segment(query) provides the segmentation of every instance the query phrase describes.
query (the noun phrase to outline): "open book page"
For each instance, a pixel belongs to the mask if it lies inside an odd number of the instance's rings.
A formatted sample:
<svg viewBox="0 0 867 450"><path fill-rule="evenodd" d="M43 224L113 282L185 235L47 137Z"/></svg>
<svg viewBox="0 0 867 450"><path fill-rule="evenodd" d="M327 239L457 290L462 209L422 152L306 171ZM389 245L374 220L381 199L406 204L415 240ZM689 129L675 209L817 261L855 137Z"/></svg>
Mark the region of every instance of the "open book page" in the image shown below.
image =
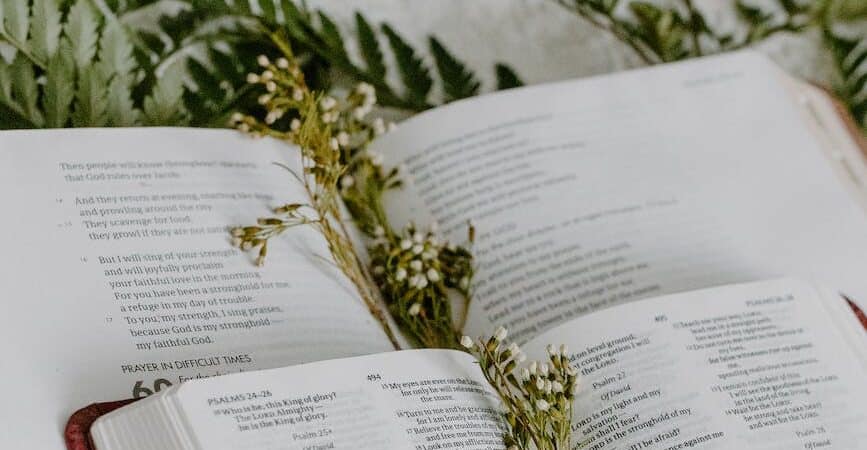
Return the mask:
<svg viewBox="0 0 867 450"><path fill-rule="evenodd" d="M690 448L700 443L705 448L790 449L801 448L861 448L867 437L867 393L865 361L860 359L835 327L817 290L806 284L786 279L717 288L651 299L600 311L546 332L526 345L528 355L540 354L547 343L565 343L571 347L569 358L581 375L581 387L575 400L577 440L589 444L584 448L661 449ZM860 347L867 342L862 331Z"/></svg>
<svg viewBox="0 0 867 450"><path fill-rule="evenodd" d="M3 379L10 383L0 410L0 422L15 433L0 433L0 448L61 448L61 426L73 411L92 402L128 398L155 391L185 379L391 350L390 343L355 293L354 288L330 262L326 243L308 226L291 230L273 243L265 268L255 268L250 257L229 245L228 226L251 223L279 204L307 201L302 188L289 172L271 163L298 164L295 151L284 144L267 140L254 141L233 131L159 129L12 132L0 133L0 181L2 188L4 250L0 260L0 283L4 288L0 348Z"/></svg>
<svg viewBox="0 0 867 450"><path fill-rule="evenodd" d="M674 292L785 275L825 283L857 299L867 297L867 218L826 160L820 143L802 122L799 104L790 96L770 61L754 53L737 53L596 78L518 89L455 103L415 117L378 142L376 149L386 155L387 164L404 164L412 183L387 201L395 221L438 222L450 240L463 241L468 219L476 226L478 269L466 334L489 333L494 325L505 325L520 342L571 318L614 304Z"/></svg>
<svg viewBox="0 0 867 450"><path fill-rule="evenodd" d="M493 450L502 448L502 424L496 394L489 389L473 357L462 352L445 350L412 350L316 363L303 366L223 377L185 385L179 388L178 401L199 449L312 449L345 448L378 450L385 449L413 449L423 450L453 448L465 450Z"/></svg>

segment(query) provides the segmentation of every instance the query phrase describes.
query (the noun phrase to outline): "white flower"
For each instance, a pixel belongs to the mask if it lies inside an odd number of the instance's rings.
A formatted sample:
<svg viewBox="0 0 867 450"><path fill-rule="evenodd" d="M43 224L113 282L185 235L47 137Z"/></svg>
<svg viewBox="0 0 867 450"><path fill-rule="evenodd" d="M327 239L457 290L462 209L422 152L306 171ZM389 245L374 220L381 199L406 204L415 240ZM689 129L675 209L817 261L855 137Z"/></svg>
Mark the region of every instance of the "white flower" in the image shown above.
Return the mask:
<svg viewBox="0 0 867 450"><path fill-rule="evenodd" d="M513 355L520 353L520 348L517 343L512 342L507 348L508 351Z"/></svg>
<svg viewBox="0 0 867 450"><path fill-rule="evenodd" d="M531 375L529 369L525 368L523 368L521 372L521 375L522 379L527 380L529 380Z"/></svg>
<svg viewBox="0 0 867 450"><path fill-rule="evenodd" d="M272 93L276 91L277 87L276 83L275 83L272 81L268 81L265 85L267 91Z"/></svg>
<svg viewBox="0 0 867 450"><path fill-rule="evenodd" d="M506 338L508 334L508 330L504 327L500 325L495 331L493 338L498 341L502 341Z"/></svg>
<svg viewBox="0 0 867 450"><path fill-rule="evenodd" d="M297 89L293 89L292 95L292 99L297 102L300 102L303 98L304 94L302 90L295 88Z"/></svg>
<svg viewBox="0 0 867 450"><path fill-rule="evenodd" d="M301 123L299 119L295 118L293 118L290 124L290 130L294 132L296 132L300 129L301 125Z"/></svg>
<svg viewBox="0 0 867 450"><path fill-rule="evenodd" d="M350 139L350 138L349 134L343 131L342 131L338 133L336 137L340 146L344 147L348 146Z"/></svg>
<svg viewBox="0 0 867 450"><path fill-rule="evenodd" d="M380 266L375 266L373 269L373 273L377 275L382 275L385 271L384 267Z"/></svg>
<svg viewBox="0 0 867 450"><path fill-rule="evenodd" d="M374 236L379 237L381 237L385 235L385 231L383 227L381 225L377 225L374 229L373 232Z"/></svg>
<svg viewBox="0 0 867 450"><path fill-rule="evenodd" d="M234 247L241 247L243 241L240 237L236 237L232 239L231 244Z"/></svg>
<svg viewBox="0 0 867 450"><path fill-rule="evenodd" d="M558 381L554 381L553 383L552 381L552 389L554 393L560 393L564 392L564 388L562 384Z"/></svg>
<svg viewBox="0 0 867 450"><path fill-rule="evenodd" d="M382 163L384 158L382 154L377 152L368 152L368 156L371 162L374 166L380 166Z"/></svg>
<svg viewBox="0 0 867 450"><path fill-rule="evenodd" d="M440 276L438 272L435 269L431 268L426 273L427 278L432 282L436 283L440 280Z"/></svg>
<svg viewBox="0 0 867 450"><path fill-rule="evenodd" d="M385 124L382 118L377 117L373 122L372 125L375 134L377 135L381 135L385 133L386 129Z"/></svg>
<svg viewBox="0 0 867 450"><path fill-rule="evenodd" d="M250 129L249 125L247 123L243 123L238 126L238 130L242 131L243 132L248 132Z"/></svg>
<svg viewBox="0 0 867 450"><path fill-rule="evenodd" d="M259 83L260 79L258 75L254 73L249 73L246 78L246 81L251 84Z"/></svg>
<svg viewBox="0 0 867 450"><path fill-rule="evenodd" d="M403 250L407 250L411 248L413 244L412 243L409 239L403 239L400 243L400 248Z"/></svg>
<svg viewBox="0 0 867 450"><path fill-rule="evenodd" d="M472 349L474 347L474 343L472 339L468 336L464 335L461 339L460 344L464 347L468 349Z"/></svg>
<svg viewBox="0 0 867 450"><path fill-rule="evenodd" d="M287 69L289 66L289 61L285 58L280 57L277 61L277 67L281 69Z"/></svg>
<svg viewBox="0 0 867 450"><path fill-rule="evenodd" d="M413 241L416 243L421 243L424 241L424 237L422 233L418 232L415 232L412 236Z"/></svg>
<svg viewBox="0 0 867 450"><path fill-rule="evenodd" d="M407 271L403 268L398 268L395 273L395 279L398 281L403 281L407 276Z"/></svg>
<svg viewBox="0 0 867 450"><path fill-rule="evenodd" d="M248 250L252 248L252 242L250 241L244 241L241 246L241 249L244 250Z"/></svg>
<svg viewBox="0 0 867 450"><path fill-rule="evenodd" d="M420 274L419 275L419 281L416 286L416 288L420 290L425 288L429 285L427 278Z"/></svg>
<svg viewBox="0 0 867 450"><path fill-rule="evenodd" d="M459 287L464 290L468 289L469 285L469 278L465 276L466 277L462 277L459 281Z"/></svg>
<svg viewBox="0 0 867 450"><path fill-rule="evenodd" d="M257 59L258 64L263 67L267 67L270 65L270 61L266 55L259 55Z"/></svg>
<svg viewBox="0 0 867 450"><path fill-rule="evenodd" d="M412 260L410 263L410 268L415 271L418 272L422 271L423 266L422 262L418 260Z"/></svg>
<svg viewBox="0 0 867 450"><path fill-rule="evenodd" d="M547 377L549 373L549 367L546 363L542 363L539 367L539 374L544 377Z"/></svg>
<svg viewBox="0 0 867 450"><path fill-rule="evenodd" d="M329 142L329 144L332 150L337 151L339 150L340 146L338 138L332 137Z"/></svg>
<svg viewBox="0 0 867 450"><path fill-rule="evenodd" d="M576 376L577 374L577 370L572 366L570 365L566 367L566 373L570 376Z"/></svg>
<svg viewBox="0 0 867 450"><path fill-rule="evenodd" d="M547 411L550 407L549 403L545 400L544 399L540 399L536 401L536 408L540 411Z"/></svg>
<svg viewBox="0 0 867 450"><path fill-rule="evenodd" d="M422 251L421 258L424 260L430 260L435 258L435 252L431 250L427 250L423 252Z"/></svg>
<svg viewBox="0 0 867 450"><path fill-rule="evenodd" d="M557 351L555 346L551 344L549 344L546 346L546 350L548 354L552 356L556 356L557 355Z"/></svg>
<svg viewBox="0 0 867 450"><path fill-rule="evenodd" d="M341 187L346 188L353 186L355 182L354 178L350 175L344 175L341 179Z"/></svg>
<svg viewBox="0 0 867 450"><path fill-rule="evenodd" d="M545 382L546 381L542 378L537 378L535 384L537 390L542 391L544 390Z"/></svg>
<svg viewBox="0 0 867 450"><path fill-rule="evenodd" d="M415 244L412 248L412 252L417 255L421 254L424 250L424 245L420 244Z"/></svg>
<svg viewBox="0 0 867 450"><path fill-rule="evenodd" d="M535 375L536 374L538 369L538 365L537 361L533 361L529 366L529 372L533 375Z"/></svg>
<svg viewBox="0 0 867 450"><path fill-rule="evenodd" d="M263 81L269 81L273 79L274 78L274 74L271 70L266 70L261 74L260 79Z"/></svg>
<svg viewBox="0 0 867 450"><path fill-rule="evenodd" d="M258 97L257 101L260 105L264 105L268 103L271 100L272 96L267 94L263 94Z"/></svg>
<svg viewBox="0 0 867 450"><path fill-rule="evenodd" d="M544 391L546 394L550 394L552 390L552 385L551 381L546 379L544 385Z"/></svg>
<svg viewBox="0 0 867 450"><path fill-rule="evenodd" d="M322 98L320 102L320 106L323 110L327 111L330 110L336 106L337 102L334 98L330 96L325 96L327 97Z"/></svg>
<svg viewBox="0 0 867 450"><path fill-rule="evenodd" d="M420 303L415 303L410 306L408 312L410 316L415 316L419 314L421 310L421 307Z"/></svg>
<svg viewBox="0 0 867 450"><path fill-rule="evenodd" d="M568 355L569 350L567 345L565 344L561 344L559 351L560 355L564 356L562 357L567 357Z"/></svg>
<svg viewBox="0 0 867 450"><path fill-rule="evenodd" d="M519 364L520 364L527 360L525 359L527 358L525 354L523 352L519 352L514 356L514 360Z"/></svg>
<svg viewBox="0 0 867 450"><path fill-rule="evenodd" d="M279 117L279 115L277 111L269 111L265 118L266 125L267 124L273 124Z"/></svg>
<svg viewBox="0 0 867 450"><path fill-rule="evenodd" d="M238 123L242 122L244 118L244 115L238 112L236 112L231 115L231 122Z"/></svg>

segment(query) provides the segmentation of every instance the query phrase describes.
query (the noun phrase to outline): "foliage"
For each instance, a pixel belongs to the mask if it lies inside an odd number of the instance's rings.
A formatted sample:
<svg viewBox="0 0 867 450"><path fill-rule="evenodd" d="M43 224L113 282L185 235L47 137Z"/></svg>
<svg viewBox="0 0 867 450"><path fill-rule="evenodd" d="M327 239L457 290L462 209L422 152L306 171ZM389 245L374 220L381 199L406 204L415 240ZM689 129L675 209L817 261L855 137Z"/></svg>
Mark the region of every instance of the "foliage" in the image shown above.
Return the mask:
<svg viewBox="0 0 867 450"><path fill-rule="evenodd" d="M525 355L515 343L506 345L504 341L507 336L506 328L499 327L490 338L479 337L476 341L464 335L461 341L463 346L476 357L485 378L498 394L504 406L507 429L504 438L508 450L552 450L573 448L571 443L574 394L577 383L577 372L569 361L568 349L564 346L558 348L548 345L548 362L535 361L525 364Z"/></svg>
<svg viewBox="0 0 867 450"><path fill-rule="evenodd" d="M390 128L380 119L369 119L368 115L376 103L376 93L372 85L362 82L343 99L315 93L309 89L288 42L277 41L286 53L274 63L265 54L257 58L264 69L260 74L248 74L248 82L263 87L266 92L257 99L267 112L263 120L239 113L232 118L239 129L257 136L270 136L292 142L302 149L303 173L297 176L309 193L309 203L284 205L274 209L275 216L259 218L257 225L233 228L235 244L245 250L258 251L257 262L262 265L266 256L269 240L296 226L315 226L325 238L338 267L353 281L372 312L388 328L379 306L380 296L400 327L412 338L426 347L457 347L460 326L452 324L450 292L460 294L468 305L470 281L473 271L471 253L465 248L439 242L433 232L423 234L411 226L402 232L392 229L385 215L381 197L387 190L400 186L397 169L386 171L381 167L382 157L367 148L370 142ZM367 236L369 243L370 270L361 263L341 217L341 201L347 208L358 229Z"/></svg>
<svg viewBox="0 0 867 450"><path fill-rule="evenodd" d="M183 122L184 114L178 101L183 92L182 73L176 65L167 67L162 77L149 90L133 93L134 87L144 75L142 67L135 61L133 46L126 30L116 19L103 16L89 0L77 0L68 5L56 0L33 0L32 6L18 0L3 0L0 7L0 38L16 49L12 62L0 59L0 128L21 128L146 125Z"/></svg>
<svg viewBox="0 0 867 450"><path fill-rule="evenodd" d="M867 135L867 36L859 38L851 38L836 34L829 29L825 29L825 40L832 53L835 65L840 78L835 90L838 97L846 103L856 121L860 124Z"/></svg>

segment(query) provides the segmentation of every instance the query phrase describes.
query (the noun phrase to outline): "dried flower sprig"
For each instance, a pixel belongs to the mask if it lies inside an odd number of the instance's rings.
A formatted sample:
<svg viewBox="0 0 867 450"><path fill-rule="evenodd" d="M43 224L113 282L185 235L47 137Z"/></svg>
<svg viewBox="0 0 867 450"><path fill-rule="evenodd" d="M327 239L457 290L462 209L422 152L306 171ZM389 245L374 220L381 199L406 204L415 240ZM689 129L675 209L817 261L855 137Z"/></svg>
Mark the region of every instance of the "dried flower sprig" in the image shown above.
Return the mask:
<svg viewBox="0 0 867 450"><path fill-rule="evenodd" d="M509 450L559 450L571 448L571 423L573 415L573 405L577 383L577 371L570 365L567 348L548 345L548 362L533 361L527 364L525 355L516 343L506 344L507 330L500 326L490 338L479 338L475 341L466 335L461 340L461 344L476 357L486 379L498 394L504 406L507 425L504 441Z"/></svg>
<svg viewBox="0 0 867 450"><path fill-rule="evenodd" d="M411 224L398 234L381 226L374 229L374 237L369 252L372 261L374 278L387 301L394 318L406 333L427 348L456 348L471 296L470 285L473 273L473 257L468 248L442 242L437 238L435 226L425 233ZM461 302L464 308L456 326L452 311L451 292L461 297ZM474 239L471 226L468 242Z"/></svg>
<svg viewBox="0 0 867 450"><path fill-rule="evenodd" d="M252 116L236 114L231 117L232 124L240 130L257 137L268 136L294 143L300 150L303 173L299 174L288 168L297 178L307 192L309 203L284 205L273 210L276 217L259 218L256 226L238 227L232 229L233 243L245 250L258 250L257 263L262 264L267 253L268 241L290 228L302 225L315 227L325 239L334 262L355 286L369 311L382 326L395 348L400 347L386 317L377 290L364 264L359 258L342 216L339 185L348 168L341 148L349 145L352 136L343 136L337 129L341 127L352 132L366 113L350 119L344 112L347 107L364 110L375 102L366 97L350 94L345 102L348 106L340 107L337 100L309 89L288 45L283 45L285 57L273 62L261 55L258 61L263 70L260 74L250 73L247 78L248 83L263 85L267 93L260 96L259 103L268 110L263 123ZM279 125L280 121L289 123L285 130Z"/></svg>
<svg viewBox="0 0 867 450"><path fill-rule="evenodd" d="M303 174L297 176L309 193L310 204L286 204L274 210L275 217L259 218L256 225L232 228L233 244L245 250L258 251L257 264L264 264L270 239L295 226L308 225L316 227L325 237L335 261L357 286L370 310L381 321L385 320L379 305L384 302L397 323L407 335L425 347L457 348L469 304L473 271L472 256L467 247L440 242L433 229L422 236L413 225L400 232L393 230L386 216L382 198L385 192L401 186L398 168L384 170L383 156L370 150L369 145L375 138L393 129L394 125L369 116L377 101L375 89L367 83L360 83L341 98L315 93L308 88L287 44L274 35L278 47L287 55L273 62L263 55L258 58L263 72L248 74L247 82L264 87L265 93L258 100L266 112L262 121L240 114L233 115L231 120L235 127L254 136L269 136L292 142L301 148ZM370 263L366 268L360 261L341 216L342 206L346 207L356 226L368 238ZM456 323L452 318L452 294L462 299L463 311ZM470 244L474 233L470 226Z"/></svg>

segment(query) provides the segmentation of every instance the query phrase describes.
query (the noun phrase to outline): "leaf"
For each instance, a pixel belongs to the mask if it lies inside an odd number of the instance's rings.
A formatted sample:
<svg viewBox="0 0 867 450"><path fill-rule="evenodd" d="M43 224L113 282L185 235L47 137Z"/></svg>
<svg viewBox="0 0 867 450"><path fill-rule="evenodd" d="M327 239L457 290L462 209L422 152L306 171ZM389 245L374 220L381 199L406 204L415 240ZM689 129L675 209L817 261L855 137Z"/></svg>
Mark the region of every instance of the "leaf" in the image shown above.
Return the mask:
<svg viewBox="0 0 867 450"><path fill-rule="evenodd" d="M31 62L19 52L15 57L10 68L11 76L11 91L13 101L20 107L23 115L35 125L41 127L44 122L43 116L37 105L38 93L38 87L33 66Z"/></svg>
<svg viewBox="0 0 867 450"><path fill-rule="evenodd" d="M220 102L225 96L225 92L220 86L220 79L216 77L201 63L194 58L190 58L187 63L187 67L191 77L195 83L198 90L199 95L214 102Z"/></svg>
<svg viewBox="0 0 867 450"><path fill-rule="evenodd" d="M395 57L398 69L407 92L416 102L424 103L433 85L433 81L429 74L429 70L425 66L421 58L417 56L413 48L406 43L388 24L383 24L382 29L387 38Z"/></svg>
<svg viewBox="0 0 867 450"><path fill-rule="evenodd" d="M75 95L75 104L72 119L73 127L101 127L106 125L108 120L107 111L108 83L103 71L96 65L91 65L81 70L79 74L78 88Z"/></svg>
<svg viewBox="0 0 867 450"><path fill-rule="evenodd" d="M277 23L277 19L276 8L274 0L258 0L259 6L262 12L262 16L272 23Z"/></svg>
<svg viewBox="0 0 867 450"><path fill-rule="evenodd" d="M132 100L132 93L128 77L115 75L109 85L108 92L108 103L107 107L108 119L108 126L125 127L137 125L140 113L135 107Z"/></svg>
<svg viewBox="0 0 867 450"><path fill-rule="evenodd" d="M183 65L176 63L168 67L157 81L151 94L144 101L144 115L145 123L149 125L177 125L184 115L182 99L184 93L183 78Z"/></svg>
<svg viewBox="0 0 867 450"><path fill-rule="evenodd" d="M112 21L106 25L102 31L102 35L99 41L100 46L99 55L100 66L107 80L115 74L125 76L131 72L136 66L136 62L133 56L133 47L122 25L117 21Z"/></svg>
<svg viewBox="0 0 867 450"><path fill-rule="evenodd" d="M42 61L48 61L54 54L57 50L61 31L61 11L57 0L33 0L31 23L30 42L31 51L36 58Z"/></svg>
<svg viewBox="0 0 867 450"><path fill-rule="evenodd" d="M6 32L15 40L21 44L26 43L29 29L29 10L28 6L29 2L25 0L0 0L4 2L3 7L3 13Z"/></svg>
<svg viewBox="0 0 867 450"><path fill-rule="evenodd" d="M349 62L349 58L345 49L342 36L336 24L323 12L319 11L318 13L321 26L321 38L330 49L340 58Z"/></svg>
<svg viewBox="0 0 867 450"><path fill-rule="evenodd" d="M503 90L523 86L524 84L522 80L518 76L509 66L497 63L495 67L497 80L497 90Z"/></svg>
<svg viewBox="0 0 867 450"><path fill-rule="evenodd" d="M372 75L379 78L383 78L386 73L386 68L383 54L380 47L379 41L372 28L362 15L356 11L355 17L359 42L360 52L367 66L367 71Z"/></svg>
<svg viewBox="0 0 867 450"><path fill-rule="evenodd" d="M98 29L100 24L100 20L96 12L91 5L90 0L77 0L74 5L70 8L64 33L68 37L72 47L73 58L77 67L81 69L90 64L96 52L96 45L99 38Z"/></svg>
<svg viewBox="0 0 867 450"><path fill-rule="evenodd" d="M45 113L45 128L64 128L69 118L70 109L74 96L75 63L72 56L71 45L65 37L59 44L59 48L49 60L45 75L45 84L43 89L42 106Z"/></svg>
<svg viewBox="0 0 867 450"><path fill-rule="evenodd" d="M450 101L474 96L478 93L480 86L480 82L474 77L473 73L468 70L464 64L459 61L434 37L430 37L430 46L443 86L447 101Z"/></svg>

